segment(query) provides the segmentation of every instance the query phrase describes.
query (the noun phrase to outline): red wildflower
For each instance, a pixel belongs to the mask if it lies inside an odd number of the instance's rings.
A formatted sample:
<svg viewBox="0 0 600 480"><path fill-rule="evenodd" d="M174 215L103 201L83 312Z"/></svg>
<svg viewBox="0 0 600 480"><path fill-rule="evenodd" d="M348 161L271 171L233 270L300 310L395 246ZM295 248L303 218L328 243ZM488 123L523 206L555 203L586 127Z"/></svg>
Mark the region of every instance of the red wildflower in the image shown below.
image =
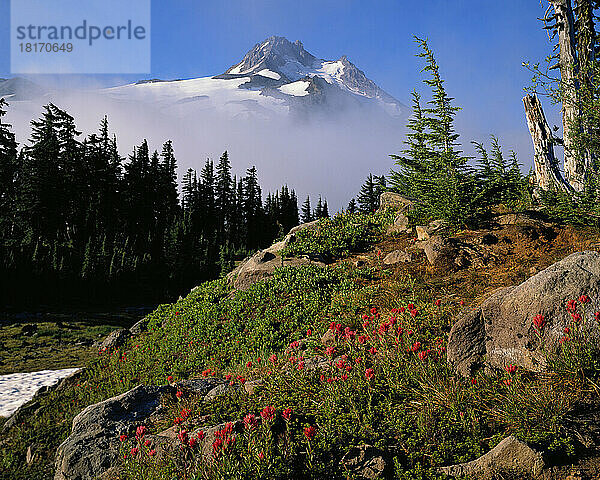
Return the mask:
<svg viewBox="0 0 600 480"><path fill-rule="evenodd" d="M569 300L566 307L568 312L575 312L577 308L577 301L575 300Z"/></svg>
<svg viewBox="0 0 600 480"><path fill-rule="evenodd" d="M316 436L317 430L315 426L304 427L304 434L307 439L307 440L311 441Z"/></svg>
<svg viewBox="0 0 600 480"><path fill-rule="evenodd" d="M421 343L417 341L412 345L411 350L412 352L416 352L420 350L421 346Z"/></svg>
<svg viewBox="0 0 600 480"><path fill-rule="evenodd" d="M544 316L540 314L537 314L533 319L533 323L535 328L539 330L543 329L546 323Z"/></svg>
<svg viewBox="0 0 600 480"><path fill-rule="evenodd" d="M425 361L428 357L429 356L429 352L427 351L420 351L418 354L418 356L421 361Z"/></svg>
<svg viewBox="0 0 600 480"><path fill-rule="evenodd" d="M565 327L564 329L564 333L567 334L571 333L570 332L570 328L569 327Z"/></svg>
<svg viewBox="0 0 600 480"><path fill-rule="evenodd" d="M258 420L256 416L253 414L249 414L244 417L243 422L244 420L244 427L248 430L254 430L258 424Z"/></svg>
<svg viewBox="0 0 600 480"><path fill-rule="evenodd" d="M506 379L504 379L503 382L505 385L510 386L512 382L512 379L508 378Z"/></svg>
<svg viewBox="0 0 600 480"><path fill-rule="evenodd" d="M194 448L195 447L197 443L197 439L193 437L189 439L188 444L190 448Z"/></svg>
<svg viewBox="0 0 600 480"><path fill-rule="evenodd" d="M590 303L591 300L590 299L587 295L582 295L579 297L579 301L584 304L586 303Z"/></svg>
<svg viewBox="0 0 600 480"><path fill-rule="evenodd" d="M263 453L262 451L258 454L258 458L261 460L263 460L265 457L264 451Z"/></svg>
<svg viewBox="0 0 600 480"><path fill-rule="evenodd" d="M367 379L371 379L374 375L374 370L370 368L369 368L365 370L365 375Z"/></svg>
<svg viewBox="0 0 600 480"><path fill-rule="evenodd" d="M477 379L475 378L471 378L471 383L472 385L476 385L477 383Z"/></svg>
<svg viewBox="0 0 600 480"><path fill-rule="evenodd" d="M441 305L441 301L442 300L438 299L434 302L435 306L439 307Z"/></svg>
<svg viewBox="0 0 600 480"><path fill-rule="evenodd" d="M156 455L156 450L152 449L148 451L148 456L152 457Z"/></svg>
<svg viewBox="0 0 600 480"><path fill-rule="evenodd" d="M249 368L253 367L252 366L252 362L250 361L249 361L246 363L246 367Z"/></svg>
<svg viewBox="0 0 600 480"><path fill-rule="evenodd" d="M400 313L404 313L405 311L405 307L400 307L399 310Z"/></svg>
<svg viewBox="0 0 600 480"><path fill-rule="evenodd" d="M370 310L370 312L373 316L374 315L377 313L377 309L376 307L372 307Z"/></svg>
<svg viewBox="0 0 600 480"><path fill-rule="evenodd" d="M465 302L463 300L459 300L461 301L459 302L461 306L464 306Z"/></svg>
<svg viewBox="0 0 600 480"><path fill-rule="evenodd" d="M306 333L306 336L309 337L312 335L312 330L310 329L308 329Z"/></svg>
<svg viewBox="0 0 600 480"><path fill-rule="evenodd" d="M144 443L144 444L146 447L150 447L152 442L150 441L152 440L146 439Z"/></svg>
<svg viewBox="0 0 600 480"><path fill-rule="evenodd" d="M174 382L173 381L173 376L169 375L167 378L167 382L170 383Z"/></svg>
<svg viewBox="0 0 600 480"><path fill-rule="evenodd" d="M582 318L580 314L578 313L571 313L572 318L575 323L579 323L580 322Z"/></svg>
<svg viewBox="0 0 600 480"><path fill-rule="evenodd" d="M289 421L291 418L292 412L291 408L287 408L282 411L282 417L287 421Z"/></svg>
<svg viewBox="0 0 600 480"><path fill-rule="evenodd" d="M221 438L216 438L214 442L213 443L213 452L216 453L222 448L223 444L223 442Z"/></svg>
<svg viewBox="0 0 600 480"><path fill-rule="evenodd" d="M366 336L362 335L357 338L357 339L360 344L364 344L366 342L367 338Z"/></svg>
<svg viewBox="0 0 600 480"><path fill-rule="evenodd" d="M596 321L600 322L600 312L596 312L595 315L595 317Z"/></svg>
<svg viewBox="0 0 600 480"><path fill-rule="evenodd" d="M276 355L274 354L273 354L269 357L269 361L274 364L277 363L278 359Z"/></svg>
<svg viewBox="0 0 600 480"><path fill-rule="evenodd" d="M304 361L300 361L297 366L297 367L298 370L302 370L304 368L305 364L305 362Z"/></svg>
<svg viewBox="0 0 600 480"><path fill-rule="evenodd" d="M392 308L391 311L392 314L394 315L398 313L400 311L396 308Z"/></svg>
<svg viewBox="0 0 600 480"><path fill-rule="evenodd" d="M180 399L183 397L183 392L179 390L179 391L176 392L176 396L179 400Z"/></svg>
<svg viewBox="0 0 600 480"><path fill-rule="evenodd" d="M419 312L417 311L419 310L414 309L410 311L410 314L413 318L417 316Z"/></svg>
<svg viewBox="0 0 600 480"><path fill-rule="evenodd" d="M205 433L201 430L197 433L197 437L199 440L203 440L205 436Z"/></svg>
<svg viewBox="0 0 600 480"><path fill-rule="evenodd" d="M343 374L342 376L341 374L341 378L344 382L345 381L348 379L348 375L347 374Z"/></svg>
<svg viewBox="0 0 600 480"><path fill-rule="evenodd" d="M127 439L128 438L127 435L123 434L121 435L120 435L119 439L121 442L125 442Z"/></svg>
<svg viewBox="0 0 600 480"><path fill-rule="evenodd" d="M415 305L411 303L410 302L407 306L407 307L409 310L413 310L415 309Z"/></svg>
<svg viewBox="0 0 600 480"><path fill-rule="evenodd" d="M186 431L187 430L181 430L177 436L181 443L186 444L187 444L188 440L188 435Z"/></svg>
<svg viewBox="0 0 600 480"><path fill-rule="evenodd" d="M141 439L145 435L147 431L147 427L143 426L138 426L136 430L136 437Z"/></svg>
<svg viewBox="0 0 600 480"><path fill-rule="evenodd" d="M333 356L335 353L335 348L330 346L326 348L325 353L329 356Z"/></svg>
<svg viewBox="0 0 600 480"><path fill-rule="evenodd" d="M371 355L375 355L377 353L377 349L375 347L371 347L369 350L369 352Z"/></svg>
<svg viewBox="0 0 600 480"><path fill-rule="evenodd" d="M134 448L131 448L130 452L132 457L135 457L139 450L137 447L132 447Z"/></svg>
<svg viewBox="0 0 600 480"><path fill-rule="evenodd" d="M273 420L275 415L275 411L274 407L270 406L266 406L261 412L260 414L264 421L271 421Z"/></svg>
<svg viewBox="0 0 600 480"><path fill-rule="evenodd" d="M518 367L515 365L511 365L513 364L505 366L505 370L511 375L516 373Z"/></svg>

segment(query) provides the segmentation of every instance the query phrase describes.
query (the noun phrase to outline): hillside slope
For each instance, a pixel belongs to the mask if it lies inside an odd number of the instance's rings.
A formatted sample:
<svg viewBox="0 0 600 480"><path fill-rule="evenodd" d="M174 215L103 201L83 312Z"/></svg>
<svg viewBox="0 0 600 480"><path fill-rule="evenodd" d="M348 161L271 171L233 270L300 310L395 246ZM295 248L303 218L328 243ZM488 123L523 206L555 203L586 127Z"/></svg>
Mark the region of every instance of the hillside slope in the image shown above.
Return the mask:
<svg viewBox="0 0 600 480"><path fill-rule="evenodd" d="M596 475L595 432L578 424L584 412L588 421L599 409L592 383L598 374L594 362L582 364L582 351L566 351L568 366L535 373L521 368L475 372L470 379L455 374L445 355L448 333L455 320L500 287L515 285L575 251L598 249L600 237L595 231L548 224L532 215L499 215L482 231L441 232L439 224L419 229L419 241L411 230L405 231L393 210L370 215L339 216L296 233L294 240L275 252L276 258L304 255L328 265L283 266L244 290L233 290L225 278L204 284L173 305L163 305L147 317L146 331L133 336L124 346L103 352L81 375L28 405L3 431L0 442L1 479L47 478L55 473L54 451L71 433L71 420L86 407L142 385L161 386L158 390L143 390L147 406L153 397L152 409L132 420L126 410L99 428L73 432L70 440L86 445L86 458L72 454L69 441L60 448L58 478L91 478L89 463L101 465L106 478L445 478L439 467L474 460L511 434L545 456L544 478L565 478L572 465ZM436 238L449 239L439 257L430 256ZM79 416L77 422L89 422L95 408Z"/></svg>

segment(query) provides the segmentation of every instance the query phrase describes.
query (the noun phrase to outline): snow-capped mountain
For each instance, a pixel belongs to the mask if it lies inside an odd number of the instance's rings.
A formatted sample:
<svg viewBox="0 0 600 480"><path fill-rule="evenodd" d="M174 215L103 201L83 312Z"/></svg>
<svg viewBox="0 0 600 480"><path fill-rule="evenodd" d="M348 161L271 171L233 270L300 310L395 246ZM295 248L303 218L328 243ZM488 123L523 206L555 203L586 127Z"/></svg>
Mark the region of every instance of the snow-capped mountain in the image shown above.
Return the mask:
<svg viewBox="0 0 600 480"><path fill-rule="evenodd" d="M344 56L335 61L319 59L306 51L299 40L293 43L282 37L273 36L258 44L244 56L242 60L220 75L186 80L165 81L156 79L143 81L128 85L107 89L103 92L115 99L129 101L146 101L170 110L175 109L181 115L195 110L214 109L237 116L248 117L256 116L269 118L277 114L286 113L306 117L312 115L341 113L354 107L383 109L391 117L404 117L408 109L380 88Z"/></svg>

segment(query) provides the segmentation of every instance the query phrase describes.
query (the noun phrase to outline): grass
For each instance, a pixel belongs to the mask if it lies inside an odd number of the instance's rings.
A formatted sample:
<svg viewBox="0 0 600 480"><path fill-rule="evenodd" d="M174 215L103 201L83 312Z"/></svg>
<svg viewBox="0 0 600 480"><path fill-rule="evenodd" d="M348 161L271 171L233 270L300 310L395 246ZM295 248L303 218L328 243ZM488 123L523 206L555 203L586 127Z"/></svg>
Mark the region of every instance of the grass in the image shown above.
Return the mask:
<svg viewBox="0 0 600 480"><path fill-rule="evenodd" d="M178 428L185 431L249 419L251 427L240 426L238 432L223 432L225 444L215 446L218 462L205 461L186 432L185 446L163 461L149 455L146 445L132 458L129 449L137 445L135 438L122 445L128 457L121 473L121 479L144 479L349 478L340 460L350 447L368 443L385 452L391 477L401 479L440 478L437 467L476 458L511 433L544 451L568 459L576 454L577 442L563 421L590 387L586 379L597 378L596 352L572 347L578 340L564 346L552 379L520 370L462 379L453 374L444 357L447 334L462 297L453 293L438 303L437 293L417 276L385 270L375 258L370 266L355 269L343 261L328 267L281 268L274 277L243 292L232 292L224 279L206 283L173 305L162 305L149 316L149 332L132 340L124 349L104 354L92 361L79 384L41 399L37 413L9 432L0 443L0 479L46 478L53 474L52 461L56 447L68 434L72 418L86 406L128 390L141 383L166 384L168 375L178 379L211 375L222 376L237 384L256 379L263 379L253 396L238 392L208 404L188 397L172 403L158 423L147 425L153 434L173 425L177 417L186 419ZM379 236L386 217L372 215L327 221L316 232L303 234L294 248L296 253L319 253L333 258L373 247ZM24 468L27 446L34 445L42 460ZM331 364L320 370L307 368L312 357L331 359ZM334 338L332 345L325 346L320 339L326 333ZM358 243L366 227L370 242Z"/></svg>
<svg viewBox="0 0 600 480"><path fill-rule="evenodd" d="M125 313L103 313L76 312L72 313L49 313L39 317L34 317L26 322L20 320L14 323L14 316L5 313L0 324L0 375L12 373L67 368L84 365L97 356L97 349L92 345L107 336L112 330L129 327L139 319L137 315Z"/></svg>

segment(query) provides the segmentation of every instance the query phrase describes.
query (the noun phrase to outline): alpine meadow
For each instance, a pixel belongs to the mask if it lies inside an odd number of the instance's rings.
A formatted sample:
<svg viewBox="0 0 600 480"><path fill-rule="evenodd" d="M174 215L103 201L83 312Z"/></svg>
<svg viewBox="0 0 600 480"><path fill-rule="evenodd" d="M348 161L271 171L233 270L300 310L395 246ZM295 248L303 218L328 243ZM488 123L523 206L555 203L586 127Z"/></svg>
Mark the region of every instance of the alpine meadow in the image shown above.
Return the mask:
<svg viewBox="0 0 600 480"><path fill-rule="evenodd" d="M13 75L0 82L0 480L380 480L473 479L589 480L600 478L600 0L508 1L508 6L482 2L385 2L373 7L355 2L232 2L228 4L134 0L152 8L152 68L143 79L126 73L72 75L61 62L55 75ZM332 61L319 57L320 50L272 33L305 34L307 43L328 50L357 49ZM237 63L231 64L225 53L257 41ZM96 11L81 5L81 15L101 12L109 19L108 3ZM128 46L113 42L113 55L126 56ZM99 48L110 40L99 36L88 48ZM213 76L196 76L190 71L221 71ZM212 37L212 49L197 47ZM74 58L58 48L56 58Z"/></svg>

